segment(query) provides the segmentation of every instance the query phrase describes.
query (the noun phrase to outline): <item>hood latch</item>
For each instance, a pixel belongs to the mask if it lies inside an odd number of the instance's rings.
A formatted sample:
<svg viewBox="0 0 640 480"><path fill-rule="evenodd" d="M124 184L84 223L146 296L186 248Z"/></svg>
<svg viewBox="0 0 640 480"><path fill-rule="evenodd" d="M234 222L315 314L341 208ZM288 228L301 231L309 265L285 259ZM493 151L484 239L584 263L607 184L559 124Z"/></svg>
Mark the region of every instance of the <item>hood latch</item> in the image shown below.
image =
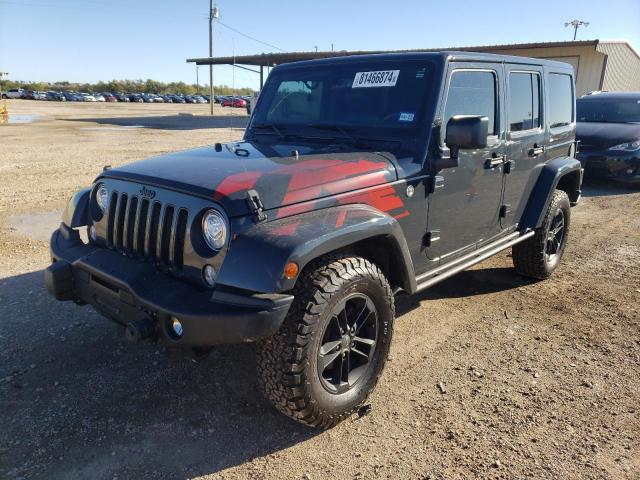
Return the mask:
<svg viewBox="0 0 640 480"><path fill-rule="evenodd" d="M264 206L256 190L247 190L247 198L246 200L250 211L254 216L256 222L261 222L267 220L267 216L264 212Z"/></svg>

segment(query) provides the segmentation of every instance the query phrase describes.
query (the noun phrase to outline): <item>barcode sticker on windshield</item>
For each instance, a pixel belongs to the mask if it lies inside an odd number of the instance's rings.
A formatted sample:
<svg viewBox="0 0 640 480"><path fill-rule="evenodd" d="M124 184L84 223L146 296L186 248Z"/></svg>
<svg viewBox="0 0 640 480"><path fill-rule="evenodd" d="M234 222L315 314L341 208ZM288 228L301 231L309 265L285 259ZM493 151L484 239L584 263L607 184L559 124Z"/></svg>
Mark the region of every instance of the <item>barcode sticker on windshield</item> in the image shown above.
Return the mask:
<svg viewBox="0 0 640 480"><path fill-rule="evenodd" d="M356 73L352 86L352 88L383 87L392 87L396 85L400 70L389 70L385 71L380 71L360 72Z"/></svg>

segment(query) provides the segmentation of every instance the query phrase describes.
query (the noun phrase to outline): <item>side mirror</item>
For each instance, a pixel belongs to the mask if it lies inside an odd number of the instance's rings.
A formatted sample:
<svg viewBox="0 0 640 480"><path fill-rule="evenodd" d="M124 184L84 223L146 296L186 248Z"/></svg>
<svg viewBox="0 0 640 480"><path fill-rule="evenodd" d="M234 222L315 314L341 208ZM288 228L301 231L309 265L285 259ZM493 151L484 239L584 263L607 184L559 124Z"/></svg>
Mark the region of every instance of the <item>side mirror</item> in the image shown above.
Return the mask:
<svg viewBox="0 0 640 480"><path fill-rule="evenodd" d="M470 116L458 115L452 117L448 122L446 128L445 144L450 148L452 157L457 158L459 149L475 149L487 147L488 129L488 117L484 116Z"/></svg>

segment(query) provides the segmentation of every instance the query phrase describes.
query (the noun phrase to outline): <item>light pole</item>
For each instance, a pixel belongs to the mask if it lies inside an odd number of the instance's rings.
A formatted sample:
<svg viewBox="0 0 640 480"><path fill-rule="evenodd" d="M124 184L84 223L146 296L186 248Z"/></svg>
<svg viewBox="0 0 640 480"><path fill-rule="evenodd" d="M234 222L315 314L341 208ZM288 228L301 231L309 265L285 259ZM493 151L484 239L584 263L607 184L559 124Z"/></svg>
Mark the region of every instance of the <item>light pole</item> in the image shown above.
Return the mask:
<svg viewBox="0 0 640 480"><path fill-rule="evenodd" d="M213 5L213 0L210 0L209 32L209 57L213 57L213 23L215 19L219 18L219 9ZM209 90L210 96L209 100L210 106L210 114L213 115L214 96L213 83L213 64L209 64Z"/></svg>
<svg viewBox="0 0 640 480"><path fill-rule="evenodd" d="M196 68L196 77L197 93L199 96L199 69L197 64L195 64Z"/></svg>
<svg viewBox="0 0 640 480"><path fill-rule="evenodd" d="M578 19L567 22L564 23L565 27L572 26L574 29L574 34L573 38L574 42L576 40L578 28L581 26L587 27L590 23L588 22L577 20Z"/></svg>

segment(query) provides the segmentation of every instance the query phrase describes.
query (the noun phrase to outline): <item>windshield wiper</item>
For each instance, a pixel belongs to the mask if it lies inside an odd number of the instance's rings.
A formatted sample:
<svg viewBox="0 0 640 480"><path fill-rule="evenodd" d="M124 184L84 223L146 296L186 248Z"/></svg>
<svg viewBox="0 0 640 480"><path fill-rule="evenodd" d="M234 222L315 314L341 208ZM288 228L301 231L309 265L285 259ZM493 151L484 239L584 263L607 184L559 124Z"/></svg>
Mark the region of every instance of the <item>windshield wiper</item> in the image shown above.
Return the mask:
<svg viewBox="0 0 640 480"><path fill-rule="evenodd" d="M344 138L348 140L354 144L358 143L358 140L350 134L348 133L346 129L338 125L330 124L309 124L306 126L313 128L321 130L328 130L335 131L341 134Z"/></svg>
<svg viewBox="0 0 640 480"><path fill-rule="evenodd" d="M255 128L262 129L269 129L272 131L270 132L254 132L257 133L275 133L280 139L284 139L286 137L285 136L280 129L273 124L262 123L258 124L254 124L251 126L252 130L252 132Z"/></svg>

